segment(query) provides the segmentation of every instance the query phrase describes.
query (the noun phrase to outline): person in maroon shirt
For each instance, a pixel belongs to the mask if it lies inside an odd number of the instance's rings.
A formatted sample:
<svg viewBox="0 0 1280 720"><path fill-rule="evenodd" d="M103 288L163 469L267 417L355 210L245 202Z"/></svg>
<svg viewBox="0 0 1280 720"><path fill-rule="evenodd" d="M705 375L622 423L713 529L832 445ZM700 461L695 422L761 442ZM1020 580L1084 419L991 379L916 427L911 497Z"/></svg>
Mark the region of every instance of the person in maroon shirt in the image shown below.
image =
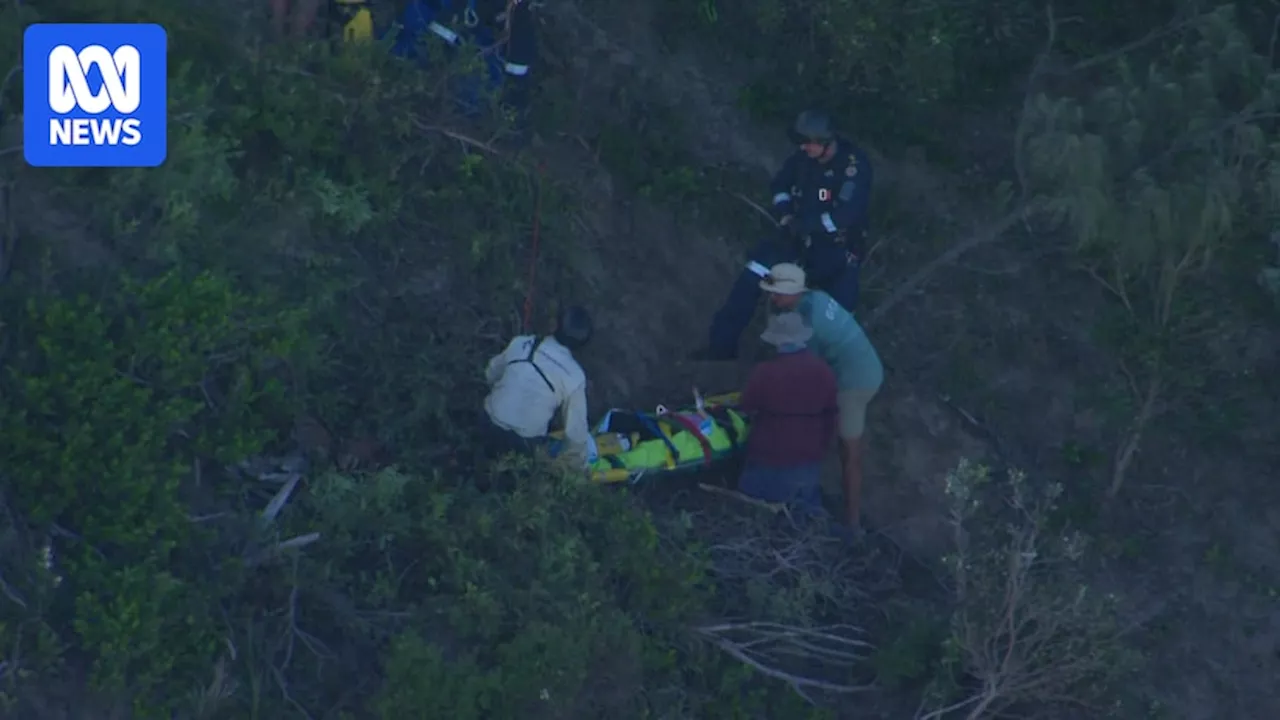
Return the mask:
<svg viewBox="0 0 1280 720"><path fill-rule="evenodd" d="M838 413L836 377L830 366L806 346L813 333L797 312L772 315L761 338L778 349L777 357L759 364L750 375L741 397L741 409L749 415L752 424L746 447L745 468L739 480L739 492L767 502L787 503L814 514L825 514L821 499L820 478L822 463L836 435Z"/></svg>

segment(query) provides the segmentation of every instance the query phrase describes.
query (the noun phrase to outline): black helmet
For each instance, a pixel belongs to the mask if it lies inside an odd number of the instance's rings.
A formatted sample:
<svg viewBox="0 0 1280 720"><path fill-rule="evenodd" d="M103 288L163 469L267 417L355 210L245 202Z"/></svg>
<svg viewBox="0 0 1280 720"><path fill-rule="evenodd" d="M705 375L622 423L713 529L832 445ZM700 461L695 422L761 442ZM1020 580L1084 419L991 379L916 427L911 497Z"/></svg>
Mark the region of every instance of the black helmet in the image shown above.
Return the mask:
<svg viewBox="0 0 1280 720"><path fill-rule="evenodd" d="M593 325L589 313L581 306L572 305L561 309L558 315L554 337L558 342L571 350L581 348L589 342L593 333Z"/></svg>
<svg viewBox="0 0 1280 720"><path fill-rule="evenodd" d="M790 139L797 145L809 142L813 142L825 144L834 138L834 133L831 126L830 118L823 112L812 110L806 110L799 115L789 133Z"/></svg>

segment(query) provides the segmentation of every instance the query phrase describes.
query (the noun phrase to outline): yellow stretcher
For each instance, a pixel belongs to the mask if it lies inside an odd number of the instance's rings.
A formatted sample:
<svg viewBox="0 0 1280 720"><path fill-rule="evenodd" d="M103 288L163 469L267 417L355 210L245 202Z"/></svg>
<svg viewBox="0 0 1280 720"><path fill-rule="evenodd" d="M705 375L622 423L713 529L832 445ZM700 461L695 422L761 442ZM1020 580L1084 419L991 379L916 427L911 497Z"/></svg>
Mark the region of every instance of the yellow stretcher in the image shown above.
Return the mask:
<svg viewBox="0 0 1280 720"><path fill-rule="evenodd" d="M595 450L590 466L593 481L601 483L636 482L648 475L690 471L708 467L733 456L743 447L749 431L749 421L737 407L739 393L731 393L704 398L695 391L695 401L692 407L669 410L661 405L652 412L609 410L593 431ZM563 433L555 432L552 436L551 452L555 454L563 440Z"/></svg>

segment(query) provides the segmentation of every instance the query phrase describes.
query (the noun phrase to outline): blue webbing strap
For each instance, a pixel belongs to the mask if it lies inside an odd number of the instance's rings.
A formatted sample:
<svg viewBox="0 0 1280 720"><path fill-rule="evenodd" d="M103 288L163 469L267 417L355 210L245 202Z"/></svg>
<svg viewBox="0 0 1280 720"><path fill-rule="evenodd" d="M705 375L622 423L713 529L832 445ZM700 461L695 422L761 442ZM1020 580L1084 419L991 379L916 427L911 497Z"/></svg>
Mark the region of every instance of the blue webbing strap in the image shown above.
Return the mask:
<svg viewBox="0 0 1280 720"><path fill-rule="evenodd" d="M662 430L656 418L652 415L636 412L635 416L642 424L658 438L662 439L670 452L675 463L680 463L680 453L672 442Z"/></svg>

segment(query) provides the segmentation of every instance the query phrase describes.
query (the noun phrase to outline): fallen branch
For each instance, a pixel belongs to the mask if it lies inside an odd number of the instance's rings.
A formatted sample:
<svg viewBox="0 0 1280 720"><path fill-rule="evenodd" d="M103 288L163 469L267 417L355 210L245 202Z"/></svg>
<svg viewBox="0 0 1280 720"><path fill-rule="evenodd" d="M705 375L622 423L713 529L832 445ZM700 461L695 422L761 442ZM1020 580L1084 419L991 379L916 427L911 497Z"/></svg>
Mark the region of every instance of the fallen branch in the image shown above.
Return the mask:
<svg viewBox="0 0 1280 720"><path fill-rule="evenodd" d="M296 709L308 720L314 720L307 710L296 700L292 696L289 691L287 683L281 671L277 667L272 667L272 672L284 699Z"/></svg>
<svg viewBox="0 0 1280 720"><path fill-rule="evenodd" d="M321 538L321 534L317 532L313 532L302 536L298 536L286 541L279 543L275 548L276 551L284 551L304 547L317 541Z"/></svg>
<svg viewBox="0 0 1280 720"><path fill-rule="evenodd" d="M748 496L742 493L722 487L699 482L698 487L703 490L708 492L737 500L768 511L774 514L784 513L790 515L785 505L780 503L772 503L754 498Z"/></svg>
<svg viewBox="0 0 1280 720"><path fill-rule="evenodd" d="M1107 492L1109 499L1117 496L1123 484L1130 466L1138 451L1147 426L1156 415L1156 406L1162 389L1161 376L1156 369L1148 383L1143 403L1133 422L1126 440L1116 457L1113 467L1111 482Z"/></svg>
<svg viewBox="0 0 1280 720"><path fill-rule="evenodd" d="M1176 20L1161 28L1152 31L1144 36L1112 50L1079 62L1067 68L1053 71L1053 75L1063 76L1075 74L1095 67L1113 62L1145 46L1168 37L1184 30L1196 23L1209 17L1213 10L1180 20Z"/></svg>
<svg viewBox="0 0 1280 720"><path fill-rule="evenodd" d="M0 576L0 590L12 601L24 609L28 608L27 604L13 588Z"/></svg>
<svg viewBox="0 0 1280 720"><path fill-rule="evenodd" d="M288 668L293 657L295 639L300 640L307 649L319 660L333 659L334 655L322 641L299 627L297 620L299 587L296 580L298 568L298 562L295 556L293 572L295 578L293 586L290 592L287 614L288 626L285 631L285 657L278 667L282 672Z"/></svg>
<svg viewBox="0 0 1280 720"><path fill-rule="evenodd" d="M962 255L972 250L1000 239L1006 231L1021 221L1036 206L1033 200L1021 204L998 221L981 228L965 240L955 245L941 255L918 270L903 282L881 302L877 304L874 311L870 313L865 326L872 327L884 319L888 313L909 296L917 292L920 286L942 267L953 263Z"/></svg>
<svg viewBox="0 0 1280 720"><path fill-rule="evenodd" d="M458 141L466 145L480 149L495 155L503 155L500 151L487 142L478 140L449 129L437 126L426 125L415 119L414 124L420 129L429 132L437 133Z"/></svg>
<svg viewBox="0 0 1280 720"><path fill-rule="evenodd" d="M847 625L824 626L812 629L765 622L711 624L696 628L697 634L739 661L768 676L786 682L798 694L811 703L817 703L808 692L819 691L837 694L850 694L871 690L875 686L831 681L790 672L780 667L780 659L787 658L823 665L842 675L846 675L865 659L875 646L847 635L864 635L862 629ZM746 637L733 639L734 635Z"/></svg>
<svg viewBox="0 0 1280 720"><path fill-rule="evenodd" d="M301 475L297 474L293 474L286 484L278 491L263 511L260 517L267 523L273 522L279 514L291 496L301 479Z"/></svg>
<svg viewBox="0 0 1280 720"><path fill-rule="evenodd" d="M778 222L774 219L773 215L758 204L739 192L733 192L732 195L739 199L767 219L772 226L779 227Z"/></svg>
<svg viewBox="0 0 1280 720"><path fill-rule="evenodd" d="M295 537L277 544L245 560L247 567L255 567L272 560L287 551L301 548L321 540L321 533L315 532L304 535Z"/></svg>

